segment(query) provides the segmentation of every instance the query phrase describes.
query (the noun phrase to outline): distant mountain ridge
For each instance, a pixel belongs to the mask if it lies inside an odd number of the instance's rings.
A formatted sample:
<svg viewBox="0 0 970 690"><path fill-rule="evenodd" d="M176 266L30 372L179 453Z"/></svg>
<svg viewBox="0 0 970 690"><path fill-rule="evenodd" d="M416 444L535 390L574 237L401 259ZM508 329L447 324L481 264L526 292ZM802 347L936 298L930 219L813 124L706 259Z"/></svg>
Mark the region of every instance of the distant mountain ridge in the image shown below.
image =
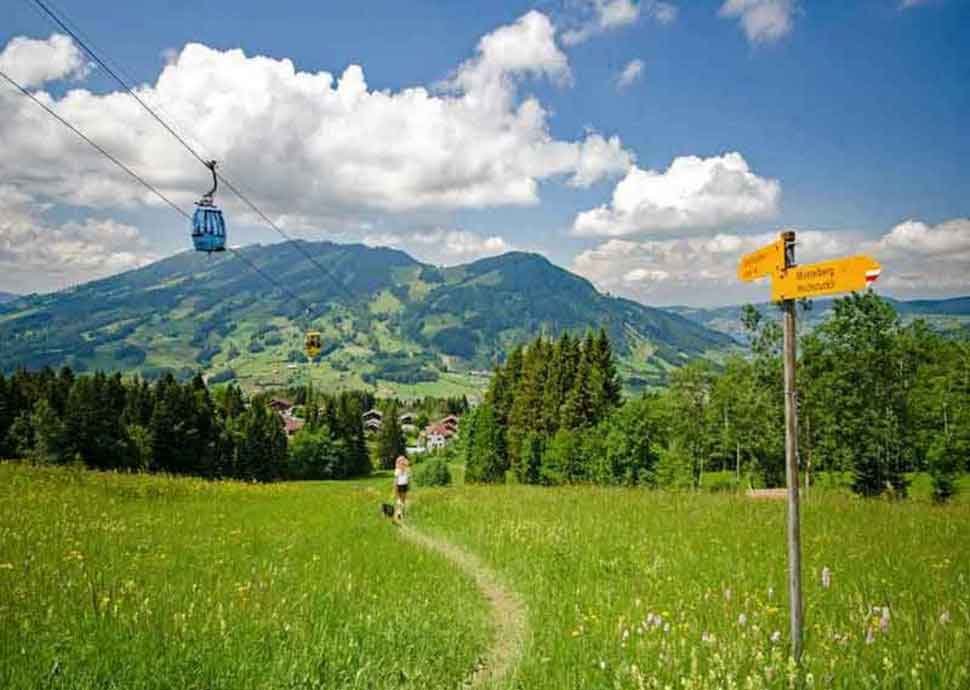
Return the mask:
<svg viewBox="0 0 970 690"><path fill-rule="evenodd" d="M0 304L6 303L17 299L20 295L12 293L0 291Z"/></svg>
<svg viewBox="0 0 970 690"><path fill-rule="evenodd" d="M905 322L921 317L939 330L947 332L967 332L970 327L970 296L937 299L901 300L884 297L896 310ZM721 307L704 308L681 306L668 307L668 310L706 327L726 334L738 340L744 340L745 336L740 318L742 308L741 304ZM822 322L829 314L833 303L833 299L813 300L810 311L799 313L809 326L815 326ZM769 302L756 305L763 313L769 313L774 307Z"/></svg>
<svg viewBox="0 0 970 690"><path fill-rule="evenodd" d="M235 378L254 388L308 380L325 387L381 386L408 395L442 390L452 394L505 355L511 347L544 333L550 336L602 327L609 332L621 361L621 373L632 387L661 383L667 371L690 358L733 345L730 338L670 312L599 293L589 281L556 266L540 255L515 252L445 269L427 265L396 249L304 241L303 248L326 270L322 272L289 243L241 248L238 252L287 287L287 293L274 288L239 259L229 255L208 257L187 251L142 268L49 295L30 295L0 308L0 371L67 364L79 369L101 369L154 374L167 369L184 372L200 369L220 381ZM307 368L302 352L303 332L311 326L323 334L324 354L319 364ZM312 306L313 320L308 322L302 306L288 292Z"/></svg>

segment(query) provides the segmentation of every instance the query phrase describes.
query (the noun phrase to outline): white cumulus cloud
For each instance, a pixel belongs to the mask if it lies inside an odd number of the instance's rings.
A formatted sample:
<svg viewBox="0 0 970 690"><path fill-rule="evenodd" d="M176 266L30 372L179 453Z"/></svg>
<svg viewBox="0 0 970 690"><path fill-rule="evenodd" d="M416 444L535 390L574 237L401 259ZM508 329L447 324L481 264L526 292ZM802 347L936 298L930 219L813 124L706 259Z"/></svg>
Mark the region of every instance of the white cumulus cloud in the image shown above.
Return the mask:
<svg viewBox="0 0 970 690"><path fill-rule="evenodd" d="M736 267L741 256L775 240L778 233L763 233L745 236L728 233L719 233L706 237L683 237L660 240L635 241L626 239L611 239L594 248L582 252L573 260L573 270L589 279L602 289L622 294L647 303L664 303L697 302L726 301L743 300L751 294L751 288L736 281ZM845 253L853 246L854 236L843 233L807 231L798 233L799 261L808 262Z"/></svg>
<svg viewBox="0 0 970 690"><path fill-rule="evenodd" d="M590 279L600 288L648 303L659 304L687 303L692 304L731 303L767 299L768 285L743 284L735 277L740 257L777 239L778 233L745 234L717 233L712 235L640 241L625 239L609 239L596 247L582 252L574 258L572 269ZM804 264L858 254L867 254L879 261L884 268L875 288L902 297L953 294L970 290L970 219L957 218L933 226L920 221L906 221L873 238L858 231L796 230L798 262Z"/></svg>
<svg viewBox="0 0 970 690"><path fill-rule="evenodd" d="M634 165L616 186L610 203L578 214L573 225L574 234L582 236L625 236L639 234L668 234L717 228L731 224L768 219L777 214L781 191L779 181L761 177L751 171L743 156L735 152L716 157L704 158L689 156L676 158L665 172L645 170Z"/></svg>
<svg viewBox="0 0 970 690"><path fill-rule="evenodd" d="M168 60L155 83L137 87L144 100L163 107L163 114L196 143L273 218L294 228L352 228L377 215L536 204L541 181L560 180L581 187L627 171L633 158L617 138L588 131L576 140L555 139L549 131L547 111L535 97L520 94L527 78L547 78L564 85L571 78L567 59L556 43L555 28L544 14L533 11L481 38L474 56L457 67L443 92L419 85L394 91L369 88L362 66L350 65L339 74L299 71L290 60L248 55L240 50L218 50L193 42ZM76 205L105 206L158 203L26 99L0 89L4 117L0 119L0 179L35 185L55 200ZM60 98L40 91L36 96L182 204L189 205L208 187L207 172L123 92L100 94L74 88ZM38 75L67 74L61 60L53 59ZM14 39L3 52L7 55L21 39ZM237 220L243 210L228 203Z"/></svg>
<svg viewBox="0 0 970 690"><path fill-rule="evenodd" d="M21 36L12 38L0 53L0 70L25 87L32 88L50 81L84 77L88 70L88 65L84 60L80 50L69 37L61 34L54 34L44 41Z"/></svg>
<svg viewBox="0 0 970 690"><path fill-rule="evenodd" d="M932 226L920 221L908 220L895 226L891 231L882 237L879 243L880 248L889 253L898 254L911 254L929 257L935 257L952 261L970 261L970 218L957 218ZM970 262L966 266L970 274Z"/></svg>
<svg viewBox="0 0 970 690"><path fill-rule="evenodd" d="M651 17L661 24L668 24L676 20L678 13L677 5L660 0L642 0L638 3L634 0L581 0L578 4L584 19L562 32L562 42L569 46L580 44L595 36L634 24L643 16Z"/></svg>
<svg viewBox="0 0 970 690"><path fill-rule="evenodd" d="M504 239L498 235L486 236L463 230L449 230L437 228L408 234L396 233L385 233L366 236L363 243L373 246L385 246L405 250L420 260L439 265L454 265L484 257L502 254L515 248Z"/></svg>
<svg viewBox="0 0 970 690"><path fill-rule="evenodd" d="M63 287L139 267L159 258L148 246L136 228L107 218L89 218L61 223L51 223L44 218L46 207L37 205L30 196L10 185L0 185L0 287L17 292L42 291L57 287Z"/></svg>
<svg viewBox="0 0 970 690"><path fill-rule="evenodd" d="M790 33L793 27L793 17L796 9L795 0L725 0L719 11L722 17L738 19L749 43L769 43L777 41Z"/></svg>
<svg viewBox="0 0 970 690"><path fill-rule="evenodd" d="M885 264L880 283L886 287L918 294L935 294L970 291L970 218L956 218L934 225L915 220L908 220L897 225L877 240L866 244L863 248Z"/></svg>
<svg viewBox="0 0 970 690"><path fill-rule="evenodd" d="M631 85L642 76L645 64L643 60L639 59L633 59L623 69L617 79L617 88L623 89Z"/></svg>

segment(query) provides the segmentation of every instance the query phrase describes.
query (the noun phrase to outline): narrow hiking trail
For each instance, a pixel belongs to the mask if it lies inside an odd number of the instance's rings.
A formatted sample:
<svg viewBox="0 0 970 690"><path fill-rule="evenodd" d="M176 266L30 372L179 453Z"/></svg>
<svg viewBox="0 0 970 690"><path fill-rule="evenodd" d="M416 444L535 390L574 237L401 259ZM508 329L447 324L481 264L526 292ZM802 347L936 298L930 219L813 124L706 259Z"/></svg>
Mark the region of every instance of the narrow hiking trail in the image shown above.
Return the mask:
<svg viewBox="0 0 970 690"><path fill-rule="evenodd" d="M509 679L521 656L525 641L527 627L525 606L518 594L503 585L494 571L486 565L477 557L452 543L430 536L407 525L402 525L399 530L402 537L421 547L438 553L448 559L473 580L490 605L494 640L464 683L465 688L497 688L499 683Z"/></svg>

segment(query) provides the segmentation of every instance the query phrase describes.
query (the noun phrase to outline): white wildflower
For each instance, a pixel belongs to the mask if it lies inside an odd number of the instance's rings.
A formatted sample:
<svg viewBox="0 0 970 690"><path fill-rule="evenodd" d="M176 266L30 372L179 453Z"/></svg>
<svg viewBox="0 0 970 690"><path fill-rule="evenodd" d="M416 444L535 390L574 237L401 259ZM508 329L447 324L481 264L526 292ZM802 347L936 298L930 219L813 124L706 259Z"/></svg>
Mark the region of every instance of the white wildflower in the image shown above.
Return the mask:
<svg viewBox="0 0 970 690"><path fill-rule="evenodd" d="M880 624L880 629L882 633L887 633L889 628L890 622L890 611L888 607L882 607L881 611Z"/></svg>

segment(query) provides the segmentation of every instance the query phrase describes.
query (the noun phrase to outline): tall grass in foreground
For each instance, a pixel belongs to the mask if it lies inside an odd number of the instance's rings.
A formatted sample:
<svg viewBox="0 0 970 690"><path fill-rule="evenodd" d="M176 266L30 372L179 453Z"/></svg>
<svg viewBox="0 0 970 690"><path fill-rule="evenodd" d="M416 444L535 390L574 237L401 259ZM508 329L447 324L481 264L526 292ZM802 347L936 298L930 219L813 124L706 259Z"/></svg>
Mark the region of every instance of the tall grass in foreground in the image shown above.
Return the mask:
<svg viewBox="0 0 970 690"><path fill-rule="evenodd" d="M377 514L377 496L368 485L303 484L261 486L158 477L116 475L0 464L0 687L5 690L45 688L203 689L306 688L454 688L472 667L488 636L485 604L476 589L446 561L401 541Z"/></svg>
<svg viewBox="0 0 970 690"><path fill-rule="evenodd" d="M555 690L606 688L970 688L970 504L936 507L924 502L867 501L818 492L804 505L803 535L806 618L805 677L797 682L789 660L783 503L754 502L735 495L677 494L638 490L507 486L424 491L411 515L425 529L468 547L493 565L521 592L529 607L532 638L514 687Z"/></svg>

